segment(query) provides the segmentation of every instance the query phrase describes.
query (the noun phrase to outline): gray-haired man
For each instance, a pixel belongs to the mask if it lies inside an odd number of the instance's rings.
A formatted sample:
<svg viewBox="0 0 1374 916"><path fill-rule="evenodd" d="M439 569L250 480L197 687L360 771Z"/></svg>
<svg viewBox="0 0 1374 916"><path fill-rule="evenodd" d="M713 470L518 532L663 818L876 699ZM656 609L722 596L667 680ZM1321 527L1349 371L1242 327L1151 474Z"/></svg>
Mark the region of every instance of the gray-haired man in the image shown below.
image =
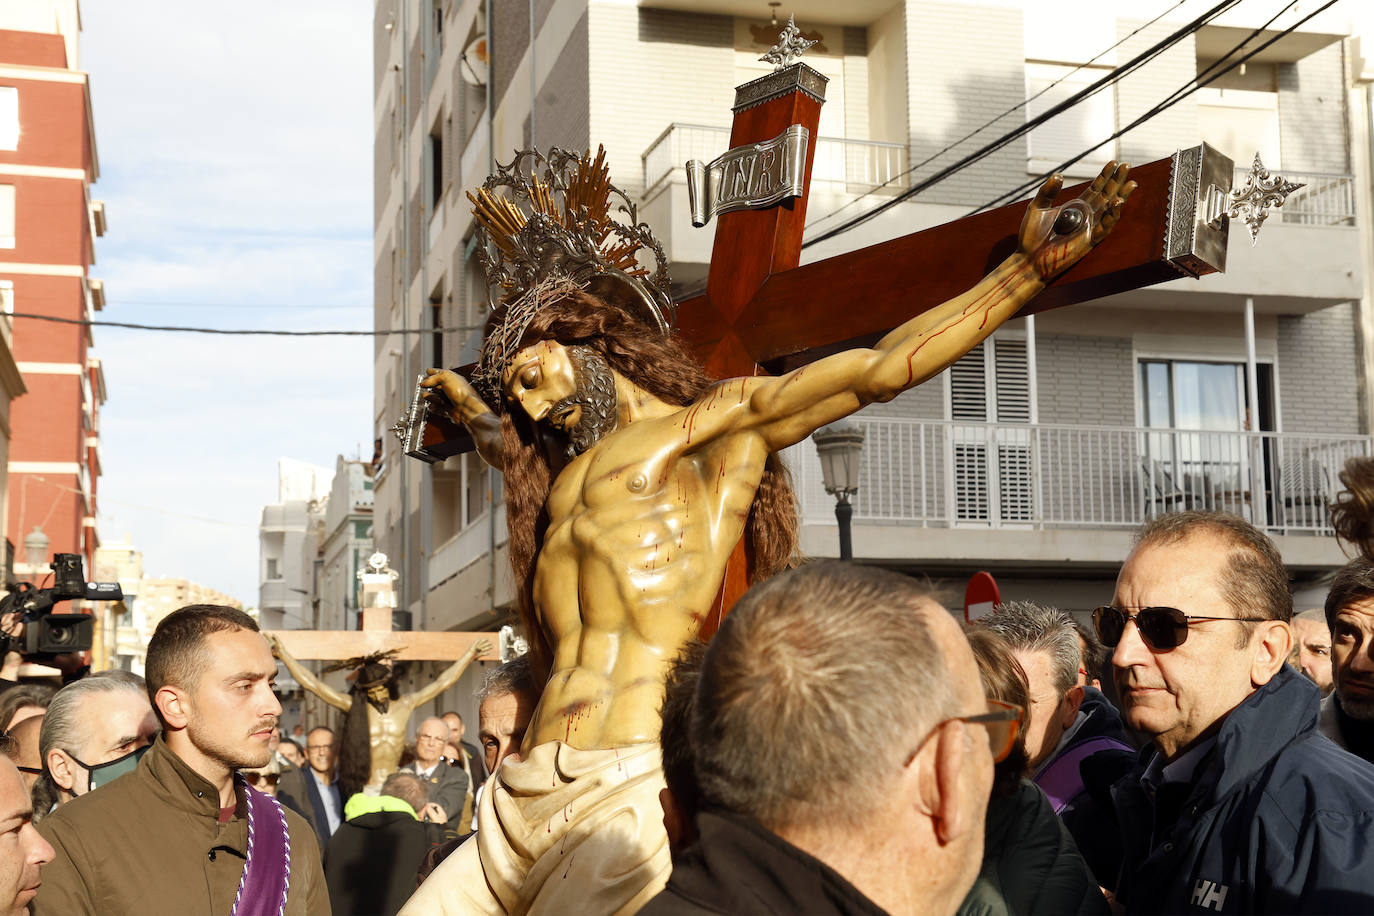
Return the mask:
<svg viewBox="0 0 1374 916"><path fill-rule="evenodd" d="M698 684L691 736L699 787L707 806L697 817L700 839L676 861L667 888L640 912L645 916L722 912L949 914L956 910L977 874L982 855L984 817L992 780L993 742L1009 747L1011 710L989 711L971 651L954 619L911 578L845 563L817 563L774 577L748 592L718 631L706 655Z"/></svg>
<svg viewBox="0 0 1374 916"><path fill-rule="evenodd" d="M1031 778L1045 793L1100 883L1109 887L1115 880L1122 848L1110 806L1099 804L1084 785L1083 765L1100 770L1099 781L1109 784L1132 767L1135 756L1117 711L1099 690L1080 684L1081 646L1078 631L1070 615L1060 610L1027 602L1009 602L979 624L1004 638L1027 676L1030 699L1029 721L1025 728Z"/></svg>

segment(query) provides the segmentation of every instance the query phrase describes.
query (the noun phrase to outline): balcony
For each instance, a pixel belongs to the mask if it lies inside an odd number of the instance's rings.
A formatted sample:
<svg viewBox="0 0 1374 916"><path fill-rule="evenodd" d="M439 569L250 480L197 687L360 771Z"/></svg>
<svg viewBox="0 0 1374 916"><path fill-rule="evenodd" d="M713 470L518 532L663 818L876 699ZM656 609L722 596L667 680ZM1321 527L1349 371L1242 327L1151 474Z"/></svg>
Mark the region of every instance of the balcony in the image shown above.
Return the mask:
<svg viewBox="0 0 1374 916"><path fill-rule="evenodd" d="M1355 226L1355 197L1353 176L1346 174L1322 173L1293 173L1279 169L1285 179L1305 185L1290 195L1282 207L1274 213L1284 224L1314 226ZM1233 184L1235 188L1243 187L1249 175L1249 168L1237 168Z"/></svg>
<svg viewBox="0 0 1374 916"><path fill-rule="evenodd" d="M1305 559L1291 562L1341 563L1326 508L1340 487L1336 477L1348 457L1371 455L1371 439L1364 437L1056 425L1005 425L926 420L854 418L866 431L859 490L854 500L856 556L863 556L863 527L881 528L897 547L878 546L867 555L921 558L924 548L911 546L913 528L945 529L948 534L926 542L946 560L968 550L970 559L1018 559L1017 549L1050 551L1047 557L1024 555L1021 559L1056 559L1060 562L1120 562L1132 530L1151 516L1184 509L1220 510L1239 515L1278 538L1286 559L1292 542ZM806 441L787 451L803 526L833 525L835 499L824 492L815 448ZM1033 532L1037 546L1007 550L1018 542L995 533ZM821 534L803 549L824 552L834 537Z"/></svg>
<svg viewBox="0 0 1374 916"><path fill-rule="evenodd" d="M642 155L644 189L641 217L655 227L674 266L673 276L679 282L691 282L700 276L681 265L700 265L699 274L704 276L704 266L709 260L716 221L701 229L691 227L684 164L691 159L709 162L729 149L730 128L678 123L671 123ZM877 202L909 187L907 147L902 143L819 136L816 145L807 212L808 223L813 223L866 193ZM924 220L904 211L902 232L956 218L963 210L940 207L938 214ZM898 233L883 228L877 235L859 233L848 240L855 248Z"/></svg>
<svg viewBox="0 0 1374 916"><path fill-rule="evenodd" d="M866 193L886 184L885 190L895 193L907 186L907 149L905 144L842 138L818 137L812 179L813 185L823 182L842 186L854 194ZM730 128L674 123L666 128L643 155L645 198L652 197L665 180L684 180L683 167L690 158L709 162L729 149Z"/></svg>

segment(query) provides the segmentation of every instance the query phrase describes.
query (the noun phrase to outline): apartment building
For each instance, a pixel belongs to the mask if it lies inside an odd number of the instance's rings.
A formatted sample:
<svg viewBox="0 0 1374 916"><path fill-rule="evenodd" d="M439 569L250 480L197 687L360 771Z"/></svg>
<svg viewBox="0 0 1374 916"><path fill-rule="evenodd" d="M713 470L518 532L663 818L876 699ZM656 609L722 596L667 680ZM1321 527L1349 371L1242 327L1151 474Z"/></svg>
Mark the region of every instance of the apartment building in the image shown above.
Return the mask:
<svg viewBox="0 0 1374 916"><path fill-rule="evenodd" d="M6 538L17 544L38 528L48 536L51 551L81 554L89 573L99 541L96 529L96 492L100 474L99 413L106 394L102 366L91 352L93 338L89 327L8 316L35 313L67 320L91 317L104 306L103 285L89 273L95 261L94 240L105 231L105 207L90 194L99 173L89 81L78 65L80 18L77 0L21 0L0 5L0 299L5 338L9 338L23 383L4 370L9 361L0 357L0 384L6 401L27 387L28 396L14 404L8 415L7 443ZM15 571L22 575L31 572L22 562Z"/></svg>
<svg viewBox="0 0 1374 916"><path fill-rule="evenodd" d="M156 627L167 614L187 605L207 603L224 605L242 609L242 604L238 599L183 578L150 576L146 574L142 553L126 533L119 541L103 543L97 551L92 580L119 583L124 594L123 601L110 603L98 614L93 655L93 669L119 668L142 675L145 669L146 649Z"/></svg>
<svg viewBox="0 0 1374 916"><path fill-rule="evenodd" d="M1068 169L1069 180L1089 177L1109 158L1145 163L1206 141L1234 159L1241 176L1258 150L1266 165L1306 185L1268 220L1254 248L1243 226L1234 224L1226 274L1184 279L1012 322L940 377L855 419L867 432L853 534L855 558L961 583L976 569L994 571L1006 597L1047 600L1081 611L1105 600L1133 528L1152 514L1189 506L1237 511L1275 535L1306 601L1342 557L1323 510L1345 457L1369 453L1369 128L1368 77L1351 22L1325 13L1118 140L1101 143L1222 58L1271 14L1245 3L1179 41L1112 87L866 224L803 251L804 263L959 218L1085 149L1093 152ZM461 365L476 357L485 294L464 193L520 147L606 148L614 181L632 195L664 244L683 299L705 278L714 230L691 227L683 164L727 149L734 87L767 71L757 59L777 38L765 4L732 0L538 0L529 4L378 0L375 20L376 328L410 333L379 337L375 351L376 539L402 575L402 600L428 628L489 628L511 600L499 479L469 453L432 466L401 457L388 429L404 411L423 367ZM803 59L828 78L807 211L812 239L1038 114L1160 41L1203 10L1203 5L907 0L865 0L844 5L803 0L785 8L815 45ZM835 501L823 491L815 449L808 441L787 452L800 501L802 550L809 556L836 555ZM1257 36L1261 42L1297 20L1291 14Z"/></svg>
<svg viewBox="0 0 1374 916"><path fill-rule="evenodd" d="M260 555L259 619L263 629L308 629L315 627L313 597L320 542L323 534L325 511L333 476L330 469L283 457L279 462L279 487L278 502L263 507L259 529Z"/></svg>

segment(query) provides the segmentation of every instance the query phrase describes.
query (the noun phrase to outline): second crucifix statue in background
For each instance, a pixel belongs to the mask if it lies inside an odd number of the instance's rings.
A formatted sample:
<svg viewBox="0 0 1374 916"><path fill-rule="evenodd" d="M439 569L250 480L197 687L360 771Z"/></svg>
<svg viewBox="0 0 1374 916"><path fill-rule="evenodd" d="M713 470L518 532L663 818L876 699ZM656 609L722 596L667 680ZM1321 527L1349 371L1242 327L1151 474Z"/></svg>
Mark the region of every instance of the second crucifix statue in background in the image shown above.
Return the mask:
<svg viewBox="0 0 1374 916"><path fill-rule="evenodd" d="M474 659L491 651L492 645L485 639L476 640L467 652L425 687L410 693L401 693L397 681L393 650L345 660L325 670L355 669L355 682L347 694L328 686L285 649L276 634L268 632L267 637L275 654L302 687L346 714L338 765L340 788L345 798L369 785L378 787L388 775L397 770L405 742L409 720L415 709L432 700L454 685Z"/></svg>

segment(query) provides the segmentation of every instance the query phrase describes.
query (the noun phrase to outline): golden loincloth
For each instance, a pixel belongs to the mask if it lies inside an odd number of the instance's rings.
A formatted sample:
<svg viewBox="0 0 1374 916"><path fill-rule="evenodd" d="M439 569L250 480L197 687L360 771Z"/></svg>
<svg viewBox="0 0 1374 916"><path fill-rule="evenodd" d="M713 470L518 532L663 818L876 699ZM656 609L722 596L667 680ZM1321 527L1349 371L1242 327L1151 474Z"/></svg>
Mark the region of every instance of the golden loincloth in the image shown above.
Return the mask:
<svg viewBox="0 0 1374 916"><path fill-rule="evenodd" d="M453 914L633 914L664 887L672 867L658 794L664 787L659 746L649 743L614 749L578 750L556 740L534 748L525 760L506 759L485 785L477 817L478 833L440 864L402 909L399 916L435 916Z"/></svg>

